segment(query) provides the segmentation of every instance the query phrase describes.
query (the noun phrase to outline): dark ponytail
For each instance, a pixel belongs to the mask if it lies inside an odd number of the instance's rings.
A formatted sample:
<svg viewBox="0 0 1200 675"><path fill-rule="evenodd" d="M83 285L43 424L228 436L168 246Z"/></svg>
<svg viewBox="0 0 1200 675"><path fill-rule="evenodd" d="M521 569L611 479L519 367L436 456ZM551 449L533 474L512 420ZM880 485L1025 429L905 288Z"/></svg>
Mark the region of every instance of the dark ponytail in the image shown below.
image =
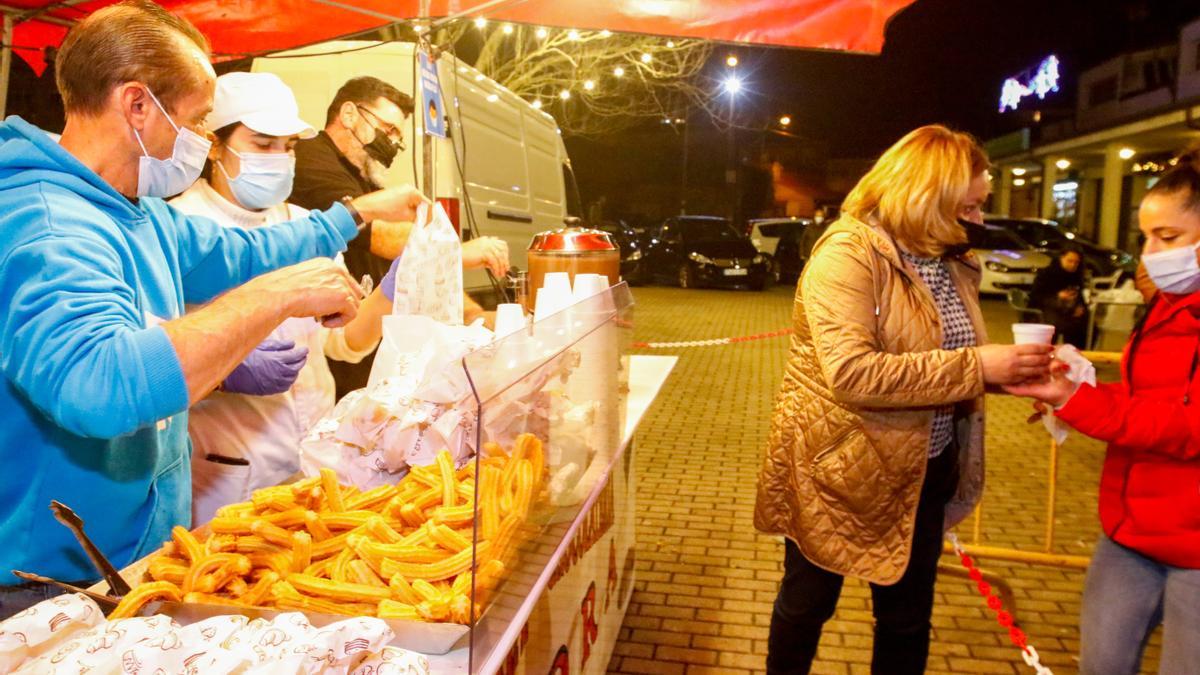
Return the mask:
<svg viewBox="0 0 1200 675"><path fill-rule="evenodd" d="M1171 195L1179 194L1184 197L1186 209L1196 213L1200 213L1200 142L1191 146L1180 155L1171 160L1171 166L1146 194Z"/></svg>

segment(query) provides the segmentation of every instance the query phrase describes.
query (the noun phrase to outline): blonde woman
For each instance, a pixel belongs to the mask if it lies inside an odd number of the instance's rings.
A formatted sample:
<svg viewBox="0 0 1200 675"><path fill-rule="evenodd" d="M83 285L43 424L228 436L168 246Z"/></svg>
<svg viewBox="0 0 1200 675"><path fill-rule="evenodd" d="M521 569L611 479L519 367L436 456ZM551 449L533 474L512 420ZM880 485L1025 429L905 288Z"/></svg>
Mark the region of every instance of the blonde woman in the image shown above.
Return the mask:
<svg viewBox="0 0 1200 675"><path fill-rule="evenodd" d="M824 624L833 615L845 575L871 582L875 628L873 672L923 673L927 657L934 585L944 530L968 514L981 493L983 476L983 394L986 387L1048 378L1051 347L1042 345L988 345L978 301L979 266L963 246L967 238L959 219L981 222L981 207L988 194L987 157L971 137L939 126L926 126L909 133L886 152L846 198L841 217L818 242L797 287L791 352L773 419L768 451L758 484L755 526L764 533L785 535L785 571L774 608L768 644L768 673L808 673Z"/></svg>

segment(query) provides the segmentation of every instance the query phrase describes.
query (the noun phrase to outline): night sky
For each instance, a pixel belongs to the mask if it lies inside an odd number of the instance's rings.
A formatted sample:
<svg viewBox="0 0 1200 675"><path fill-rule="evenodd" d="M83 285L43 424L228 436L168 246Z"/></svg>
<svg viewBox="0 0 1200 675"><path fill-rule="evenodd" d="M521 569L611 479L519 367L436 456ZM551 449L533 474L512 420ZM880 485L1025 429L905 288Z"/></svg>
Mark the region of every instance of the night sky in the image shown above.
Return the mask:
<svg viewBox="0 0 1200 675"><path fill-rule="evenodd" d="M771 48L721 47L714 53L713 75L722 75L724 54L736 52L749 94L739 103L747 114L765 121L786 113L795 120L792 127L802 138L791 143L817 148L819 158L872 158L911 128L938 121L972 133L984 140L1028 124L1031 111L1001 115L997 111L1000 88L1005 78L1036 67L1045 56L1055 53L1062 62L1063 88L1040 105L1046 122L1073 114L1076 74L1122 52L1175 42L1181 25L1200 15L1200 2L1185 0L919 0L894 17L887 30L883 53L877 56ZM600 198L632 212L658 210L651 204L630 204L668 198L678 201L680 138L668 129L651 124L611 138L567 141L586 202ZM721 185L724 156L722 152L696 152L696 148L722 147L719 133L693 117L692 159L688 169L692 184ZM756 142L744 134L741 143Z"/></svg>
<svg viewBox="0 0 1200 675"><path fill-rule="evenodd" d="M722 62L728 53L737 53L746 89L738 103L742 123L757 127L786 113L793 118L794 139L743 131L738 137L739 147L746 156L765 145L791 169L814 180L828 158L871 159L908 130L935 121L971 132L984 140L1029 124L1033 105L1018 113L997 114L999 90L1004 79L1034 68L1046 55L1055 54L1062 61L1063 89L1040 105L1044 123L1072 115L1077 73L1123 52L1175 42L1181 25L1200 15L1200 0L918 0L891 20L882 54L874 56L818 51L721 45L715 51L709 74L720 79L728 72ZM606 138L567 140L585 204L605 200L604 214L676 212L681 192L683 135L655 121ZM700 114L692 114L690 126L688 176L692 197L719 195L723 188L726 138ZM35 80L21 59L15 59L8 109L48 128L61 128L61 110L51 83ZM744 173L748 198L769 207L769 187L761 174Z"/></svg>

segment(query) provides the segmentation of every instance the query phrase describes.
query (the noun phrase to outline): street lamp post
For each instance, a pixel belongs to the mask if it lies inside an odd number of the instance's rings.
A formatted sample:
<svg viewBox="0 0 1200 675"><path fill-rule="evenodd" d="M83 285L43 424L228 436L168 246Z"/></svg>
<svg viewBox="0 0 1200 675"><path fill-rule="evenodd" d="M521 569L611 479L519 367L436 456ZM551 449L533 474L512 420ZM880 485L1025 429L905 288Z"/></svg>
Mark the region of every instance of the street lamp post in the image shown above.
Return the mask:
<svg viewBox="0 0 1200 675"><path fill-rule="evenodd" d="M729 166L726 173L726 180L730 197L730 203L728 211L731 223L735 225L739 222L740 211L739 178L739 169L737 156L735 118L736 114L736 99L742 85L741 80L734 74L725 79L724 86L729 98L729 107L728 160Z"/></svg>
<svg viewBox="0 0 1200 675"><path fill-rule="evenodd" d="M681 185L680 198L680 215L687 215L688 169L689 137L690 124L688 120L684 119L683 124L682 149Z"/></svg>

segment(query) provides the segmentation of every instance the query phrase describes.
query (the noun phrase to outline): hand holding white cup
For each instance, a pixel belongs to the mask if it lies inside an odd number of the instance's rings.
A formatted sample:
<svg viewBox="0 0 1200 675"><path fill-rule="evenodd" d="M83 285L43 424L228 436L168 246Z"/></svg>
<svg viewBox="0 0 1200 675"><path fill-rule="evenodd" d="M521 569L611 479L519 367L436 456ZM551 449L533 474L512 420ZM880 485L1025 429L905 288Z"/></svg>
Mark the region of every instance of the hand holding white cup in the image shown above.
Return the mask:
<svg viewBox="0 0 1200 675"><path fill-rule="evenodd" d="M1011 325L1014 338L1014 344L1053 344L1055 330L1055 326L1049 324L1031 323L1015 323Z"/></svg>

